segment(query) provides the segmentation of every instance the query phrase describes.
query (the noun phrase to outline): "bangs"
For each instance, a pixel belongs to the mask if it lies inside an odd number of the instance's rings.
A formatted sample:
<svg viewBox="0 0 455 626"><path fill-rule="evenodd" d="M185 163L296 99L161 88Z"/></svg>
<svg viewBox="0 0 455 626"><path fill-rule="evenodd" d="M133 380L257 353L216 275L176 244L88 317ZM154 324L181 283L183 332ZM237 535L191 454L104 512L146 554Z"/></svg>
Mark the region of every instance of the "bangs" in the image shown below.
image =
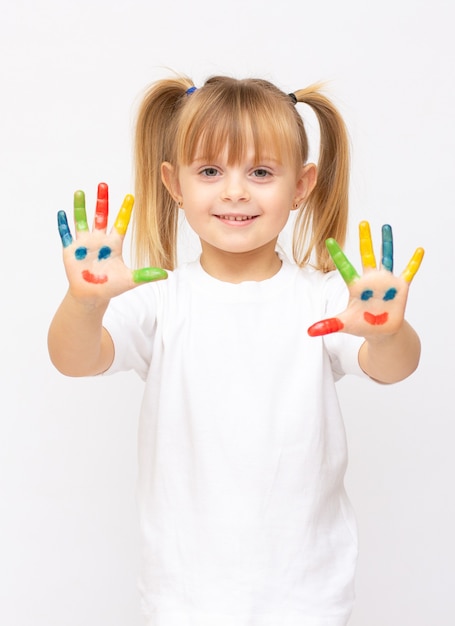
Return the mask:
<svg viewBox="0 0 455 626"><path fill-rule="evenodd" d="M260 163L262 159L273 157L277 162L294 164L298 168L304 164L307 158L307 143L302 121L289 97L265 81L222 79L224 80L211 79L205 86L192 94L182 109L177 131L176 154L177 164L187 165L199 158L209 161L215 161L222 151L227 149L229 165L237 164L246 158L249 152L253 148L255 162Z"/></svg>

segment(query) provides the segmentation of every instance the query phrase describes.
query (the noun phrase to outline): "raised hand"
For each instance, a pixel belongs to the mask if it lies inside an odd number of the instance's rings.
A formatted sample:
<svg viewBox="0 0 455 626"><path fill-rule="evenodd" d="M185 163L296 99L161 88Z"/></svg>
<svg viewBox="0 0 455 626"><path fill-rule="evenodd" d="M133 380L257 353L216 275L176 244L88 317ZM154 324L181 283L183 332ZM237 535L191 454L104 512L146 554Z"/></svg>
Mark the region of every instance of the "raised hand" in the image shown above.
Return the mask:
<svg viewBox="0 0 455 626"><path fill-rule="evenodd" d="M424 253L423 248L417 248L403 272L398 276L393 275L393 240L391 227L385 224L382 229L382 257L380 267L377 266L373 248L369 223L364 221L359 226L360 251L364 275L359 275L333 238L326 241L327 248L337 268L348 287L350 297L346 310L334 318L326 319L313 324L308 330L309 336L320 336L339 331L368 338L375 335L394 334L399 330L403 322L409 286L420 266Z"/></svg>
<svg viewBox="0 0 455 626"><path fill-rule="evenodd" d="M108 186L104 183L99 183L96 207L92 231L88 226L85 203L85 195L83 191L76 191L74 195L74 218L76 239L73 239L68 223L65 211L58 212L58 226L63 248L63 255L65 267L70 286L70 291L75 298L90 302L97 302L109 299L142 283L167 278L167 272L158 268L144 268L137 270L132 270L125 265L122 255L123 242L129 224L134 202L133 195L126 195L110 232L107 231L109 209L108 204Z"/></svg>

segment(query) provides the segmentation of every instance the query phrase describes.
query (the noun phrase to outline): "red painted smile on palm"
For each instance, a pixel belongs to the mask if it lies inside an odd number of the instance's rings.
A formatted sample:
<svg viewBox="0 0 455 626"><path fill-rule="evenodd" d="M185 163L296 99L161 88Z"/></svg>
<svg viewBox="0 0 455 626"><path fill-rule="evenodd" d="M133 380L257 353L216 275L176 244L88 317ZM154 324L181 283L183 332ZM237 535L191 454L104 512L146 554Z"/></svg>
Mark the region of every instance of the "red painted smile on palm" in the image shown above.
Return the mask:
<svg viewBox="0 0 455 626"><path fill-rule="evenodd" d="M372 325L382 325L386 323L388 319L388 314L389 313L385 312L379 315L375 315L371 313L367 312L364 313L364 318L366 322Z"/></svg>
<svg viewBox="0 0 455 626"><path fill-rule="evenodd" d="M106 275L96 275L87 270L83 270L85 271L82 271L82 276L85 281L94 284L101 284L107 282L108 278Z"/></svg>

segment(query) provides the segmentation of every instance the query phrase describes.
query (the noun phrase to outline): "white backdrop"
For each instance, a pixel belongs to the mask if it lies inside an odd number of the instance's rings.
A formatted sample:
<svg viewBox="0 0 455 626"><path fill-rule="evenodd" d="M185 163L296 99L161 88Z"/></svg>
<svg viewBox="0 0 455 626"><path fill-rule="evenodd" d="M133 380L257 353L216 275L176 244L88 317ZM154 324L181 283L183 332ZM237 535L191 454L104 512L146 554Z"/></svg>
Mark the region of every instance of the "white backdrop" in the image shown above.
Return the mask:
<svg viewBox="0 0 455 626"><path fill-rule="evenodd" d="M380 226L389 221L394 227L397 271L401 271L417 244L425 247L427 255L411 289L407 316L422 336L423 354L419 371L402 384L383 388L358 380L343 380L339 386L351 452L347 482L361 531L356 607L351 626L452 626L455 622L454 574L454 402L450 391L453 351L453 276L455 97L452 0L384 0L374 3L357 0L280 1L236 0L215 3L181 0L82 0L72 3L59 0L2 2L0 21L1 322L0 431L0 623L10 626L139 626L137 586L138 532L135 506L136 429L142 384L129 374L98 380L70 380L55 372L47 357L46 338L48 324L66 288L55 215L62 208L71 212L73 190L85 188L91 212L98 181L109 182L113 211L132 188L132 129L138 98L149 83L173 70L190 75L198 85L212 73L265 77L289 92L317 80L328 80L328 90L344 115L352 137L353 155L351 226L348 251L357 266L356 224L368 218L378 245Z"/></svg>

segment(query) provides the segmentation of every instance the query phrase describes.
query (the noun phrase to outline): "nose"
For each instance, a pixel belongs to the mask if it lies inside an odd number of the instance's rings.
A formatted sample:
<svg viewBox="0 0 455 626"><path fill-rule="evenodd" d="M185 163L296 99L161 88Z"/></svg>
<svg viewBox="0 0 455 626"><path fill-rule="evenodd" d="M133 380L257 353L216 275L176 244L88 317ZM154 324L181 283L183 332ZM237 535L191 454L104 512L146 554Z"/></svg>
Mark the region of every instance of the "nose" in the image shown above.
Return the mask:
<svg viewBox="0 0 455 626"><path fill-rule="evenodd" d="M224 175L224 183L222 191L222 201L241 202L247 202L250 198L247 183L243 176L240 172L231 172Z"/></svg>

